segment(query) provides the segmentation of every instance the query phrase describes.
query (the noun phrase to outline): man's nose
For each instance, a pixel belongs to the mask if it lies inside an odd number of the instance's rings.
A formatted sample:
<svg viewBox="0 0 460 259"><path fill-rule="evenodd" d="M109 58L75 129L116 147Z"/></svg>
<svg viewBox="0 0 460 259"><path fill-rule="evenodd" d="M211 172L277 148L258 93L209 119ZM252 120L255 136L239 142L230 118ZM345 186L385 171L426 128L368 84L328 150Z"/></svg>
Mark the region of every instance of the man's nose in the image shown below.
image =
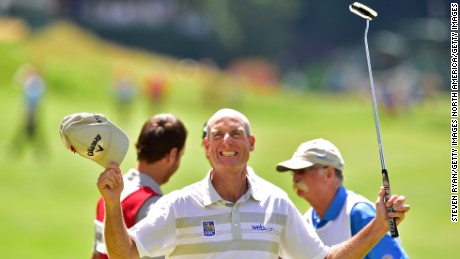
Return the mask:
<svg viewBox="0 0 460 259"><path fill-rule="evenodd" d="M231 137L230 133L225 133L223 138L225 143L227 143L231 142Z"/></svg>
<svg viewBox="0 0 460 259"><path fill-rule="evenodd" d="M298 182L299 180L299 174L297 174L294 170L292 173L292 178L293 182Z"/></svg>

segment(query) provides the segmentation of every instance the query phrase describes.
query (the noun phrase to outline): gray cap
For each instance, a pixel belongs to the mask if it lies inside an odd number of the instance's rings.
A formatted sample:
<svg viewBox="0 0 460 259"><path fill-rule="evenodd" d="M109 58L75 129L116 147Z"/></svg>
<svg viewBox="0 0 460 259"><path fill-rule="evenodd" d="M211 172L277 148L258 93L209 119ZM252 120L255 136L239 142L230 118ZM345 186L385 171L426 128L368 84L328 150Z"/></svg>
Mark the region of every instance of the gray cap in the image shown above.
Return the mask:
<svg viewBox="0 0 460 259"><path fill-rule="evenodd" d="M283 172L291 170L296 170L306 168L318 164L322 165L331 166L339 170L343 170L344 162L340 153L337 147L330 142L321 138L316 139L302 143L297 149L290 160L285 161L278 164L276 168L277 172Z"/></svg>

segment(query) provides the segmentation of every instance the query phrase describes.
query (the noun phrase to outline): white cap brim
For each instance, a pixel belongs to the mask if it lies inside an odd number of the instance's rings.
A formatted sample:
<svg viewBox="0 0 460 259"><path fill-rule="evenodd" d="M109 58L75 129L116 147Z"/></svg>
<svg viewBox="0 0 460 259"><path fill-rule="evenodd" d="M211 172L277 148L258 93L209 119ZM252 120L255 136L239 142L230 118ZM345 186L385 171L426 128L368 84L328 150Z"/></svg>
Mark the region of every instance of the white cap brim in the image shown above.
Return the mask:
<svg viewBox="0 0 460 259"><path fill-rule="evenodd" d="M313 165L315 165L314 164L308 161L306 161L298 159L292 159L285 161L278 164L276 168L277 171L280 172L284 172L292 170L297 170L309 167Z"/></svg>

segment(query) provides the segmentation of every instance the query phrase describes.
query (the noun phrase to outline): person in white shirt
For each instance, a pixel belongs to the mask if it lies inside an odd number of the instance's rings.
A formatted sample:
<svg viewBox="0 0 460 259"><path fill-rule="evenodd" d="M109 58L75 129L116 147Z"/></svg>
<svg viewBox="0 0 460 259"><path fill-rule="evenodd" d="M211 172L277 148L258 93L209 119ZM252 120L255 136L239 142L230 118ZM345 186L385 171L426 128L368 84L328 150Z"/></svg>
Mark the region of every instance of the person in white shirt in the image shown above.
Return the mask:
<svg viewBox="0 0 460 259"><path fill-rule="evenodd" d="M385 234L388 230L387 216L396 217L398 223L403 220L405 211L401 210L387 215L386 206L404 207L405 198L394 196L385 204L383 200L384 190L380 189L377 206L377 215L374 220L353 238L339 245L330 247L323 244L313 228L307 225L293 203L281 189L247 171L247 164L250 154L255 148L255 137L251 134L249 120L238 111L230 109L220 109L208 120L207 135L204 139L206 153L212 167L203 180L163 196L154 206L155 213L151 213L141 221L128 230L124 224L120 204L120 195L123 189L123 180L118 167L112 164L100 175L97 184L99 190L105 201L106 211L104 234L110 258L135 258L164 255L170 258L349 258L362 258Z"/></svg>

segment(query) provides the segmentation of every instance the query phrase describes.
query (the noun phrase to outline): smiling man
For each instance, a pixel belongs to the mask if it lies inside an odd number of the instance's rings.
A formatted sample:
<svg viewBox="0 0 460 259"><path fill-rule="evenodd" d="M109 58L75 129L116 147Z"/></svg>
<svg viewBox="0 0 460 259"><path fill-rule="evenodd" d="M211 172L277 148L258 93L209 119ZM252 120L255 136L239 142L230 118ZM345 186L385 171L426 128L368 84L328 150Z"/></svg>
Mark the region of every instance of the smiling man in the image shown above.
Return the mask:
<svg viewBox="0 0 460 259"><path fill-rule="evenodd" d="M383 201L384 188L380 189L377 205L377 215L374 220L353 238L342 244L331 247L324 245L311 226L307 225L299 212L283 190L259 177L246 166L255 145L255 138L250 132L250 125L246 116L232 109L223 109L218 111L208 120L206 136L203 141L207 155L212 167L203 180L163 196L154 206L152 213L128 230L125 226L120 210L119 196L123 187L123 181L118 167L108 167L99 177L97 186L105 201L106 212L105 223L105 238L110 258L134 258L165 255L170 258L301 258L359 258L365 255L389 229L385 206L404 206L405 199L394 195L386 205ZM404 210L387 214L397 218L398 223L404 219Z"/></svg>

